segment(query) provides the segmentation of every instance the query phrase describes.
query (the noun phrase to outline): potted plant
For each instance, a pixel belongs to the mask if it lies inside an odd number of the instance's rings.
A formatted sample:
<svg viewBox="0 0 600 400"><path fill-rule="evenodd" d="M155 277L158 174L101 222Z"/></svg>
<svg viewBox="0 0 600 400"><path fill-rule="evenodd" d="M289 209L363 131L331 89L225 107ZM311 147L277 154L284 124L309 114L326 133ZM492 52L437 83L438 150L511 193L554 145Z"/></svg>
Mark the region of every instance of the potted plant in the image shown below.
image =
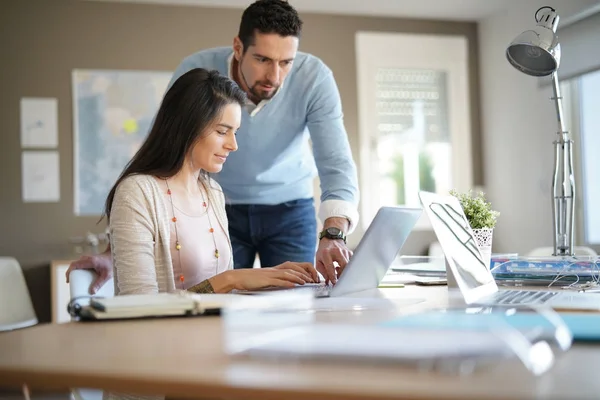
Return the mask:
<svg viewBox="0 0 600 400"><path fill-rule="evenodd" d="M492 209L491 203L486 200L483 192L478 192L475 196L471 190L467 193L459 193L455 190L451 190L450 194L458 199L473 232L479 248L482 254L484 261L489 269L491 257L493 231L496 225L499 212Z"/></svg>

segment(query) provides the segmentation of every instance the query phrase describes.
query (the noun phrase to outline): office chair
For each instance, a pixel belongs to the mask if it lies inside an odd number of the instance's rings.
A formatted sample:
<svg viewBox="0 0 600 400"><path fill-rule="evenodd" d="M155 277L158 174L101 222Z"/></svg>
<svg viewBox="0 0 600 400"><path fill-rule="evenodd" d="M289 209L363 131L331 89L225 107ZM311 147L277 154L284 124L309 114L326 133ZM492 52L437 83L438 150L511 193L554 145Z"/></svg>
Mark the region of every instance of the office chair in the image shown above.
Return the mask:
<svg viewBox="0 0 600 400"><path fill-rule="evenodd" d="M29 327L37 324L38 321L25 280L21 266L16 259L8 257L0 257L0 331L5 331Z"/></svg>
<svg viewBox="0 0 600 400"><path fill-rule="evenodd" d="M91 284L97 276L94 270L74 270L69 273L69 278L70 302L69 307L80 306L88 304L91 297L114 297L114 283L113 279L108 280L97 293L93 295L89 295L89 288ZM103 391L98 389L78 388L71 388L72 400L102 400L103 396Z"/></svg>

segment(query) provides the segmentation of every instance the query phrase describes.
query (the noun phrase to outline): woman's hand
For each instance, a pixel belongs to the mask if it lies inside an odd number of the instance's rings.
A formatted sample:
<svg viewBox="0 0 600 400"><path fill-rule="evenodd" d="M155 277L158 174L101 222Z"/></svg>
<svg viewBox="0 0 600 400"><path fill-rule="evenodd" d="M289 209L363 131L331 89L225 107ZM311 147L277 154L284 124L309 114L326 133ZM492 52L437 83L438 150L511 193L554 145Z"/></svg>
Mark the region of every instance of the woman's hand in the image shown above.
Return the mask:
<svg viewBox="0 0 600 400"><path fill-rule="evenodd" d="M241 290L256 290L271 287L293 288L298 285L315 282L314 276L311 270L312 265L308 263L299 263L287 262L275 267L254 269L256 268L230 270L220 274L210 279L215 292L221 293L230 291L234 289Z"/></svg>
<svg viewBox="0 0 600 400"><path fill-rule="evenodd" d="M285 262L285 263L278 265L272 268L279 269L284 269L294 270L297 272L306 274L310 278L309 283L317 283L320 281L319 276L317 271L314 267L312 263L304 262L300 263L290 262Z"/></svg>
<svg viewBox="0 0 600 400"><path fill-rule="evenodd" d="M107 281L111 279L113 275L113 264L109 247L105 253L94 255L87 255L83 256L78 260L71 263L65 274L66 276L66 282L69 283L69 275L73 270L82 269L94 270L97 276L89 288L89 293L93 295L99 291Z"/></svg>

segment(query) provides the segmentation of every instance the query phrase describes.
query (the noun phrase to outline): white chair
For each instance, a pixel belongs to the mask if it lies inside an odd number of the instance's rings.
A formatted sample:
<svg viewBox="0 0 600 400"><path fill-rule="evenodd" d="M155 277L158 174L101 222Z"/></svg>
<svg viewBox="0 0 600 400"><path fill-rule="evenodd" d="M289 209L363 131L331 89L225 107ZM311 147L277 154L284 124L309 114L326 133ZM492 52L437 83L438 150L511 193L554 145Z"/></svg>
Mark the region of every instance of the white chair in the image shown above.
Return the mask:
<svg viewBox="0 0 600 400"><path fill-rule="evenodd" d="M525 255L528 257L543 257L552 256L554 251L554 247L540 247L534 249ZM598 256L597 252L592 249L588 247L582 246L574 246L573 251L575 256L587 256L596 257Z"/></svg>
<svg viewBox="0 0 600 400"><path fill-rule="evenodd" d="M0 331L5 331L29 327L37 324L38 321L25 280L21 266L16 259L8 257L0 257Z"/></svg>
<svg viewBox="0 0 600 400"><path fill-rule="evenodd" d="M89 303L91 297L114 297L114 283L113 279L108 280L97 293L93 295L89 295L89 288L91 284L95 279L97 275L93 270L74 270L69 273L69 288L70 292L71 306L77 304L82 306ZM98 389L76 388L71 388L72 400L102 400L103 396L103 391Z"/></svg>

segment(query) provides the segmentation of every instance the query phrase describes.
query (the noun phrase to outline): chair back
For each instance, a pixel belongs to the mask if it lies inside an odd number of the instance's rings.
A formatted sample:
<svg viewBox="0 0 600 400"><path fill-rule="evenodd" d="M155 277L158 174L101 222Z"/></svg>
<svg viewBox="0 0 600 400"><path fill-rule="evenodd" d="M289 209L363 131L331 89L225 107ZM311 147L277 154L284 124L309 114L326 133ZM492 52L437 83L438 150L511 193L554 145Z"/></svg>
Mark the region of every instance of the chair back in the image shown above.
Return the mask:
<svg viewBox="0 0 600 400"><path fill-rule="evenodd" d="M24 276L22 269L19 263L16 259L9 257L0 257L0 331L7 331L36 325L38 321Z"/></svg>

